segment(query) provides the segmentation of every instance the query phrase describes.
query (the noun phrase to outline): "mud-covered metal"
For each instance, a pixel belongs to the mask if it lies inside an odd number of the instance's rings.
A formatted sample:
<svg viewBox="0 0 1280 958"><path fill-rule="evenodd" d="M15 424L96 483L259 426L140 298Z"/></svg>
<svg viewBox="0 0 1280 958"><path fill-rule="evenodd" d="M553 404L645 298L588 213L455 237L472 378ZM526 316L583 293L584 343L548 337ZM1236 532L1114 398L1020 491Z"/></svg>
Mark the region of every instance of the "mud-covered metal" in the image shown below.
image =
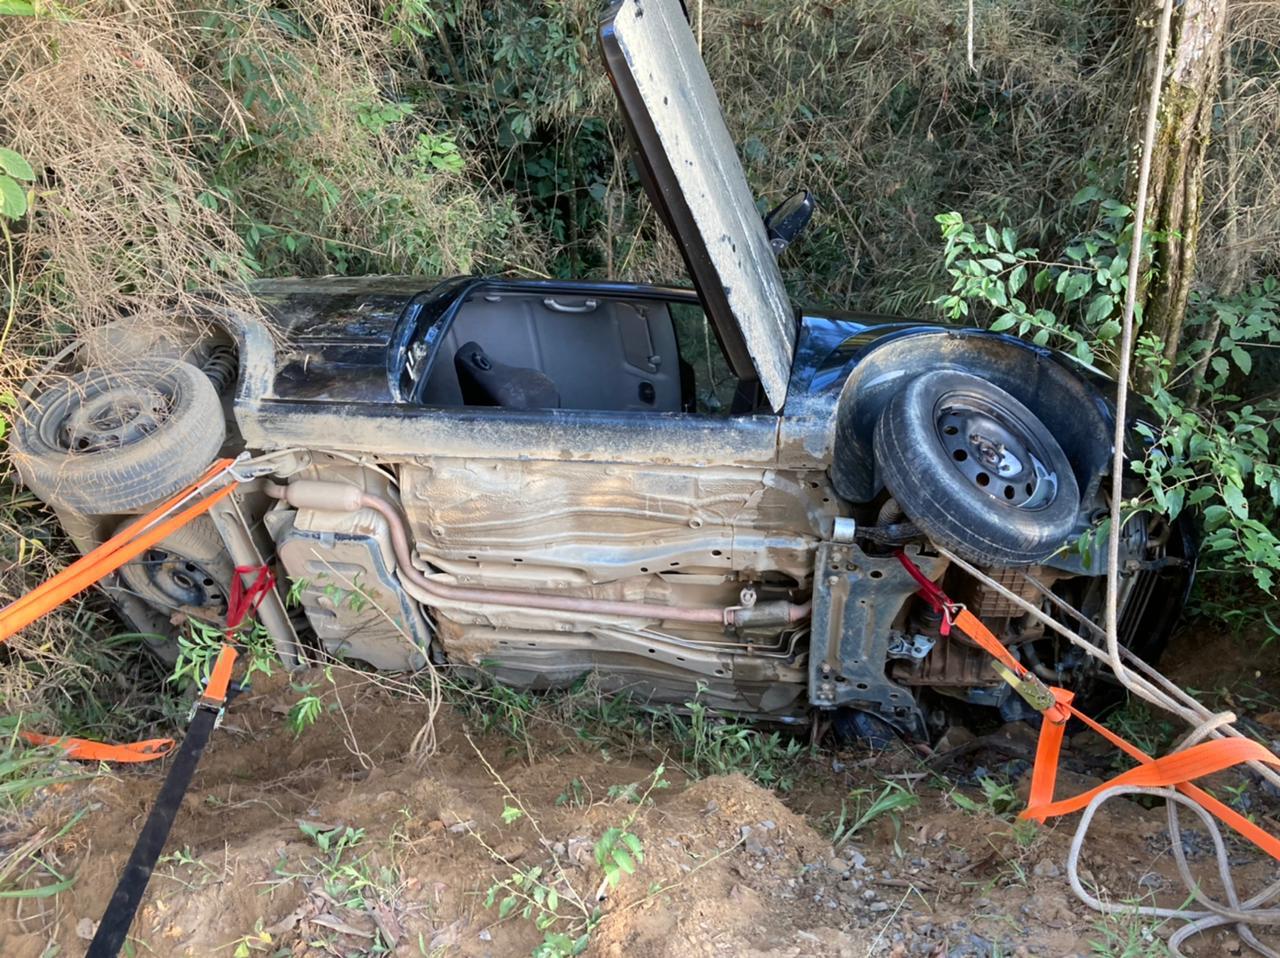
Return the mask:
<svg viewBox="0 0 1280 958"><path fill-rule="evenodd" d="M920 587L895 556L870 556L853 544L823 543L816 556L809 665L810 701L818 708L852 707L870 713L917 740L927 738L926 720L910 690L885 677L892 626L908 599ZM928 578L935 579L946 566L946 560L921 554L912 548L910 555Z"/></svg>

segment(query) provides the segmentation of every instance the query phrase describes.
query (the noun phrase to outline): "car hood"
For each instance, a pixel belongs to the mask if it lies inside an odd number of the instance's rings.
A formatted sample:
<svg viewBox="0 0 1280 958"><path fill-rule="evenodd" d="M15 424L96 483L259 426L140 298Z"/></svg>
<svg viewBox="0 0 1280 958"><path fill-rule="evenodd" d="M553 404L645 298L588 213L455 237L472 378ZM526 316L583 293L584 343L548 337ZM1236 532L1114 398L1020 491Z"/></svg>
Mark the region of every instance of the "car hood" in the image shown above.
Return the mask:
<svg viewBox="0 0 1280 958"><path fill-rule="evenodd" d="M775 411L780 410L785 398L796 334L796 317L712 85L679 0L619 0L605 12L600 31L605 60L636 153L640 176L655 207L678 243L692 279L736 375L758 379Z"/></svg>

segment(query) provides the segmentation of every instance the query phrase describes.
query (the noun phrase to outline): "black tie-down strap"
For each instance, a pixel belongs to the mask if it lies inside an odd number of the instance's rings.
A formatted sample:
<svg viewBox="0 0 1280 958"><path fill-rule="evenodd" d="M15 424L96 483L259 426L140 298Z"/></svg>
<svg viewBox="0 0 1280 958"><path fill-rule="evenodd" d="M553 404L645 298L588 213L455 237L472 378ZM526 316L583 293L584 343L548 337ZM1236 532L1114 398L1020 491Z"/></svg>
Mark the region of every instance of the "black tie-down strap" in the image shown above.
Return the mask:
<svg viewBox="0 0 1280 958"><path fill-rule="evenodd" d="M196 707L181 745L175 752L169 770L86 953L86 958L116 958L125 942L157 861L162 853L174 820L212 733L222 713L220 708L202 704ZM232 686L227 697L228 704L238 689Z"/></svg>

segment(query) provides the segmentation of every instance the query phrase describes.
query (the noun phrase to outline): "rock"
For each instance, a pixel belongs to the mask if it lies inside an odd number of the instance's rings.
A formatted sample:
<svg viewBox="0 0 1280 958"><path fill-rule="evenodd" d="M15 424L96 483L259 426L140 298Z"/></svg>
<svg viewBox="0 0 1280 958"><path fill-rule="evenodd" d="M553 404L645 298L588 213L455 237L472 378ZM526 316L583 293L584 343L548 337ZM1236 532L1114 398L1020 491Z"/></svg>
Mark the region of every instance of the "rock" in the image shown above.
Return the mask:
<svg viewBox="0 0 1280 958"><path fill-rule="evenodd" d="M742 825L740 831L744 848L748 854L762 856L766 854L767 850L765 846L761 841L755 829L749 825Z"/></svg>
<svg viewBox="0 0 1280 958"><path fill-rule="evenodd" d="M96 933L97 922L88 917L81 918L76 926L76 934L78 938L87 941L91 941Z"/></svg>
<svg viewBox="0 0 1280 958"><path fill-rule="evenodd" d="M843 874L847 872L850 866L848 862L843 859L832 857L826 864L827 868L832 871Z"/></svg>
<svg viewBox="0 0 1280 958"><path fill-rule="evenodd" d="M963 746L973 741L976 736L970 731L962 726L954 725L946 730L936 744L935 751L941 753Z"/></svg>
<svg viewBox="0 0 1280 958"><path fill-rule="evenodd" d="M495 846L495 851L499 857L508 862L515 862L522 858L526 853L527 849L523 842L516 840L511 840Z"/></svg>
<svg viewBox="0 0 1280 958"><path fill-rule="evenodd" d="M765 820L759 823L759 827L767 831L773 830L777 827L775 822L771 820Z"/></svg>
<svg viewBox="0 0 1280 958"><path fill-rule="evenodd" d="M1058 878L1061 874L1061 870L1057 863L1051 859L1045 858L1037 862L1033 868L1033 876L1039 878Z"/></svg>
<svg viewBox="0 0 1280 958"><path fill-rule="evenodd" d="M882 901L876 901L871 904L869 910L873 913L881 913L887 911L892 907L889 903Z"/></svg>
<svg viewBox="0 0 1280 958"><path fill-rule="evenodd" d="M591 867L594 860L594 855L593 851L595 843L591 837L585 836L573 836L568 839L566 845L566 856L570 862L581 867Z"/></svg>
<svg viewBox="0 0 1280 958"><path fill-rule="evenodd" d="M866 868L866 858L861 852L854 848L850 847L845 850L844 855L848 860L850 865L855 868Z"/></svg>

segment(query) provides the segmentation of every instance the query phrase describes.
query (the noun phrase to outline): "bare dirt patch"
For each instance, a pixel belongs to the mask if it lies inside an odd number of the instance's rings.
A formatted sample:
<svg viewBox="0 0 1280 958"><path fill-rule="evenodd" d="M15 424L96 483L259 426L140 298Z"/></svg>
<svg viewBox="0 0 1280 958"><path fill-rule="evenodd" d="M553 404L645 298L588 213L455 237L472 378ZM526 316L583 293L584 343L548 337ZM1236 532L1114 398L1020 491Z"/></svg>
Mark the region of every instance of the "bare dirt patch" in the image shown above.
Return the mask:
<svg viewBox="0 0 1280 958"><path fill-rule="evenodd" d="M296 738L281 718L295 696L282 681L266 682L239 702L212 745L179 817L134 929L134 955L530 955L550 932L578 938L596 908L587 954L603 956L830 956L1162 955L1149 922L1126 916L1104 921L1074 900L1062 869L1073 822L1031 831L1003 813L1030 752L1033 734L1013 729L934 774L912 752L820 754L808 761L791 792L776 794L737 774L693 780L657 753L630 754L583 745L566 731L544 730L524 744L499 735L470 736L461 717L447 709L439 716L440 751L420 766L406 754L426 711L358 679L348 679L334 708ZM144 767L61 788L42 805L52 821L71 804L92 809L59 849L59 861L78 881L55 899L3 903L0 953L17 958L82 953L158 787L161 769ZM1162 810L1117 801L1099 818L1086 856L1088 876L1112 900L1181 901ZM836 849L831 840L843 803L850 822L888 783L912 790L919 804L876 817ZM603 836L617 827L638 839L633 871L610 889L596 854ZM1249 845L1232 845L1234 872L1246 892L1275 876L1275 867ZM1241 954L1235 934L1214 933L1189 949L1196 956ZM1212 888L1208 843L1192 829L1184 840ZM501 900L519 889L512 876L538 871L507 914ZM536 884L557 893L551 908L546 897L521 917ZM1100 774L1100 756L1077 747L1078 766ZM1094 779L1077 773L1063 787L1087 786ZM539 930L534 919L551 912L561 916ZM981 779L1012 786L983 792Z"/></svg>

